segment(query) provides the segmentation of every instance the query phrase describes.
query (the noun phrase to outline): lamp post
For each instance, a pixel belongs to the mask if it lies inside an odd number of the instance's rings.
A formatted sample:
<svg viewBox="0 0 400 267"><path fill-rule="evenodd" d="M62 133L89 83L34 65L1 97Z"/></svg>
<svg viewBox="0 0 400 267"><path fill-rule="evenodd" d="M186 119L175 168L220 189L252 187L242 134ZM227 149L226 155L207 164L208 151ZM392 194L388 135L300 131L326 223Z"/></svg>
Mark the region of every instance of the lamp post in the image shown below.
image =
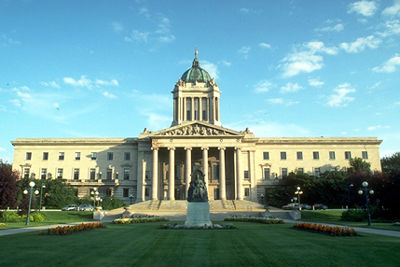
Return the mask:
<svg viewBox="0 0 400 267"><path fill-rule="evenodd" d="M359 195L365 195L366 208L368 221L368 226L371 226L371 216L369 206L369 195L373 195L374 194L374 190L368 188L368 182L364 181L362 183L362 187L358 192Z"/></svg>
<svg viewBox="0 0 400 267"><path fill-rule="evenodd" d="M299 207L299 211L301 211L301 208L300 203L301 205L300 200L300 195L303 194L303 190L302 192L300 187L297 187L297 191L293 194L297 195L297 198Z"/></svg>
<svg viewBox="0 0 400 267"><path fill-rule="evenodd" d="M42 208L42 198L43 190L47 187L44 185L42 185L40 191L40 203L39 208L40 212Z"/></svg>
<svg viewBox="0 0 400 267"><path fill-rule="evenodd" d="M94 203L94 207L96 208L96 200L98 200L98 197L99 193L97 188L95 187L91 193Z"/></svg>
<svg viewBox="0 0 400 267"><path fill-rule="evenodd" d="M40 191L36 190L34 191L35 182L31 181L30 183L29 181L29 186L28 190L26 188L23 192L26 196L29 193L29 198L28 211L26 221L26 225L29 225L30 221L30 214L31 206L32 196L34 192L36 196L39 192ZM27 191L29 190L29 192Z"/></svg>

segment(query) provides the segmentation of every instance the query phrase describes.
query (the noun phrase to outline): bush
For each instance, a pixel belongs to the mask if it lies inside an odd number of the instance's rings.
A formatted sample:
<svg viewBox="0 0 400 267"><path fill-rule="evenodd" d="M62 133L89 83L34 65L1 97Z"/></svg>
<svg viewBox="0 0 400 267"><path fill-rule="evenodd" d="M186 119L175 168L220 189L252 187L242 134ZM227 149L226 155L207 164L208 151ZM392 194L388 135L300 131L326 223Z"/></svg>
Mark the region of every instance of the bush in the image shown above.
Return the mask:
<svg viewBox="0 0 400 267"><path fill-rule="evenodd" d="M26 217L24 216L19 215L16 211L5 211L3 212L2 212L0 217L1 221L8 222L19 222L24 221Z"/></svg>
<svg viewBox="0 0 400 267"><path fill-rule="evenodd" d="M37 212L33 213L32 213L30 217L30 220L36 222L43 222L45 220L45 216L41 213Z"/></svg>
<svg viewBox="0 0 400 267"><path fill-rule="evenodd" d="M354 221L358 222L360 221L364 221L367 217L366 211L362 209L351 209L344 211L341 216L341 220L346 221Z"/></svg>
<svg viewBox="0 0 400 267"><path fill-rule="evenodd" d="M108 210L110 210L122 207L124 206L124 204L122 200L112 197L107 197L103 199L102 204L103 209Z"/></svg>

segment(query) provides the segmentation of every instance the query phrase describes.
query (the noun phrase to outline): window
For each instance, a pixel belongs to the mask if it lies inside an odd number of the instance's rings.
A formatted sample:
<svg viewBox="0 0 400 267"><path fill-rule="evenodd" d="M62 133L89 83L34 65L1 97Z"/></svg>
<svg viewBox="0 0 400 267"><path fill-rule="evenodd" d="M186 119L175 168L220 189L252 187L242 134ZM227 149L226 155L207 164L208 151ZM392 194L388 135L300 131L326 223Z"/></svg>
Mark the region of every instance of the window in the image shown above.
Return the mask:
<svg viewBox="0 0 400 267"><path fill-rule="evenodd" d="M351 152L349 151L345 151L345 159L349 159L347 160L351 159Z"/></svg>
<svg viewBox="0 0 400 267"><path fill-rule="evenodd" d="M316 177L319 177L321 173L320 168L314 168L314 172Z"/></svg>
<svg viewBox="0 0 400 267"><path fill-rule="evenodd" d="M314 151L313 154L313 158L314 160L318 160L319 158L319 152L318 151Z"/></svg>
<svg viewBox="0 0 400 267"><path fill-rule="evenodd" d="M215 179L219 179L219 165L213 165L212 168L212 178Z"/></svg>
<svg viewBox="0 0 400 267"><path fill-rule="evenodd" d="M111 180L112 178L112 169L108 168L107 171L106 178L107 180Z"/></svg>
<svg viewBox="0 0 400 267"><path fill-rule="evenodd" d="M191 98L186 98L186 119L187 121L191 121L192 120L191 116L192 110L191 108L192 104Z"/></svg>
<svg viewBox="0 0 400 267"><path fill-rule="evenodd" d="M249 172L250 171L246 170L244 172L244 179L249 179Z"/></svg>
<svg viewBox="0 0 400 267"><path fill-rule="evenodd" d="M57 171L57 178L62 179L63 177L63 169L62 168L58 168Z"/></svg>
<svg viewBox="0 0 400 267"><path fill-rule="evenodd" d="M263 152L263 159L265 160L269 160L269 152Z"/></svg>
<svg viewBox="0 0 400 267"><path fill-rule="evenodd" d="M74 180L79 180L79 168L75 168L74 171Z"/></svg>
<svg viewBox="0 0 400 267"><path fill-rule="evenodd" d="M335 160L335 152L334 151L330 151L329 154L329 159L331 160Z"/></svg>
<svg viewBox="0 0 400 267"><path fill-rule="evenodd" d="M41 171L41 179L46 179L47 177L47 169L46 168L42 168Z"/></svg>
<svg viewBox="0 0 400 267"><path fill-rule="evenodd" d="M281 169L282 173L282 178L287 177L288 173L288 169L287 168L283 168Z"/></svg>
<svg viewBox="0 0 400 267"><path fill-rule="evenodd" d="M282 160L286 160L287 156L286 158L286 152L280 152L281 161Z"/></svg>
<svg viewBox="0 0 400 267"><path fill-rule="evenodd" d="M75 152L75 160L80 160L81 154L80 152Z"/></svg>
<svg viewBox="0 0 400 267"><path fill-rule="evenodd" d="M26 160L31 160L32 156L32 152L26 152Z"/></svg>
<svg viewBox="0 0 400 267"><path fill-rule="evenodd" d="M123 197L129 197L129 188L123 188Z"/></svg>
<svg viewBox="0 0 400 267"><path fill-rule="evenodd" d="M297 168L297 173L300 174L304 174L304 168Z"/></svg>
<svg viewBox="0 0 400 267"><path fill-rule="evenodd" d="M107 152L107 160L111 161L112 159L113 161L113 152Z"/></svg>
<svg viewBox="0 0 400 267"><path fill-rule="evenodd" d="M48 160L48 154L49 156L48 152L43 152L43 160Z"/></svg>
<svg viewBox="0 0 400 267"><path fill-rule="evenodd" d="M91 155L91 160L96 160L97 158L97 153L96 152L92 152Z"/></svg>
<svg viewBox="0 0 400 267"><path fill-rule="evenodd" d="M145 187L145 197L149 197L150 195L150 191L148 187Z"/></svg>
<svg viewBox="0 0 400 267"><path fill-rule="evenodd" d="M130 152L125 152L124 155L124 160L129 161L131 159L131 155Z"/></svg>
<svg viewBox="0 0 400 267"><path fill-rule="evenodd" d="M303 160L303 154L300 150L298 153L297 151L297 159L299 160Z"/></svg>
<svg viewBox="0 0 400 267"><path fill-rule="evenodd" d="M59 160L64 160L64 152L59 152Z"/></svg>
<svg viewBox="0 0 400 267"><path fill-rule="evenodd" d="M25 168L24 171L24 178L29 178L30 170L29 168Z"/></svg>
<svg viewBox="0 0 400 267"><path fill-rule="evenodd" d="M250 195L250 188L244 188L245 190L244 195L245 193L245 197L249 197Z"/></svg>
<svg viewBox="0 0 400 267"><path fill-rule="evenodd" d="M362 159L368 159L368 152L366 151L362 151Z"/></svg>
<svg viewBox="0 0 400 267"><path fill-rule="evenodd" d="M124 177L123 175L124 179L123 177L124 180L129 180L130 176L130 168L124 168Z"/></svg>
<svg viewBox="0 0 400 267"><path fill-rule="evenodd" d="M90 171L90 180L95 180L96 175L96 171L95 168L91 168Z"/></svg>
<svg viewBox="0 0 400 267"><path fill-rule="evenodd" d="M264 179L270 179L271 178L270 175L270 168L264 168Z"/></svg>

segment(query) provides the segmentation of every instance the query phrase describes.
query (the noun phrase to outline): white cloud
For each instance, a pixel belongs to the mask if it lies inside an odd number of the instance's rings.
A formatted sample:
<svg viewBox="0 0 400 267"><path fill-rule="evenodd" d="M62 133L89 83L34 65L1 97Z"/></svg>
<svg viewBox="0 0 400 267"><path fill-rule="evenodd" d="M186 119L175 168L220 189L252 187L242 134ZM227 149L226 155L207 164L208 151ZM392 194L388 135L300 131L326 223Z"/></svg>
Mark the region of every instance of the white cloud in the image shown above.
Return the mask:
<svg viewBox="0 0 400 267"><path fill-rule="evenodd" d="M18 99L12 99L8 101L13 104L17 107L21 107L22 105L20 100Z"/></svg>
<svg viewBox="0 0 400 267"><path fill-rule="evenodd" d="M21 44L21 42L13 39L13 38L10 37L4 34L3 34L1 35L0 36L0 44L4 46L17 45Z"/></svg>
<svg viewBox="0 0 400 267"><path fill-rule="evenodd" d="M150 14L147 8L143 7L140 7L138 11L139 15L141 15L147 18L151 17L150 16Z"/></svg>
<svg viewBox="0 0 400 267"><path fill-rule="evenodd" d="M132 30L131 34L129 36L125 36L124 39L125 41L130 42L142 42L147 43L148 39L150 33L148 32L141 32L137 30Z"/></svg>
<svg viewBox="0 0 400 267"><path fill-rule="evenodd" d="M344 28L343 24L339 23L335 25L332 25L319 28L316 28L315 31L324 32L339 32L343 30Z"/></svg>
<svg viewBox="0 0 400 267"><path fill-rule="evenodd" d="M267 102L271 104L275 104L279 105L290 106L301 103L299 101L287 100L286 100L282 98L270 98L266 100L268 101Z"/></svg>
<svg viewBox="0 0 400 267"><path fill-rule="evenodd" d="M266 100L268 101L268 102L272 104L283 104L284 102L283 98L271 98Z"/></svg>
<svg viewBox="0 0 400 267"><path fill-rule="evenodd" d="M247 8L240 8L239 11L244 14L247 14L251 11Z"/></svg>
<svg viewBox="0 0 400 267"><path fill-rule="evenodd" d="M169 43L175 40L177 38L174 35L171 34L169 35L160 36L159 38L159 41L165 43Z"/></svg>
<svg viewBox="0 0 400 267"><path fill-rule="evenodd" d="M259 47L269 49L271 48L271 45L267 43L264 42L260 42L262 43L259 43Z"/></svg>
<svg viewBox="0 0 400 267"><path fill-rule="evenodd" d="M335 93L328 96L328 100L327 105L331 107L334 107L347 106L347 104L353 101L354 101L354 97L352 97L348 96L348 94L356 92L354 88L353 89L349 83L344 83L342 84L341 84L333 90Z"/></svg>
<svg viewBox="0 0 400 267"><path fill-rule="evenodd" d="M400 21L398 20L390 20L385 22L384 27L385 28L383 32L378 32L377 34L383 37L387 37L389 36L396 35L400 34Z"/></svg>
<svg viewBox="0 0 400 267"><path fill-rule="evenodd" d="M124 29L123 25L119 22L112 22L112 27L114 32L119 33L123 31Z"/></svg>
<svg viewBox="0 0 400 267"><path fill-rule="evenodd" d="M152 112L141 112L141 114L147 117L147 121L146 125L148 125L148 128L151 129L158 130L166 128L170 126L171 122L171 118L168 116L167 116Z"/></svg>
<svg viewBox="0 0 400 267"><path fill-rule="evenodd" d="M59 103L55 102L54 104L53 102L53 107L57 110L61 109L60 108L60 107Z"/></svg>
<svg viewBox="0 0 400 267"><path fill-rule="evenodd" d="M352 12L368 17L374 15L377 9L376 5L374 1L370 1L362 0L363 1L358 1L350 4L349 6L348 13L354 13Z"/></svg>
<svg viewBox="0 0 400 267"><path fill-rule="evenodd" d="M380 129L388 129L392 128L388 125L383 126L381 125L374 125L376 126L371 126L367 127L367 130L370 131L374 131Z"/></svg>
<svg viewBox="0 0 400 267"><path fill-rule="evenodd" d="M376 72L391 73L395 71L396 71L397 66L400 65L400 56L399 54L395 54L395 55L380 66L377 66L373 68L373 71Z"/></svg>
<svg viewBox="0 0 400 267"><path fill-rule="evenodd" d="M88 80L83 74L78 81L73 78L69 77L64 77L63 79L64 83L77 87L85 87L89 89L93 88L92 87L92 82L89 78Z"/></svg>
<svg viewBox="0 0 400 267"><path fill-rule="evenodd" d="M272 83L266 80L263 80L259 82L254 86L254 91L257 93L261 93L268 92L271 88L273 85Z"/></svg>
<svg viewBox="0 0 400 267"><path fill-rule="evenodd" d="M308 79L308 81L309 85L315 87L319 87L325 84L324 83L324 82L317 79Z"/></svg>
<svg viewBox="0 0 400 267"><path fill-rule="evenodd" d="M357 53L362 51L366 49L367 48L374 49L378 48L381 43L381 39L377 38L372 35L368 35L370 36L357 38L355 42L349 43L344 42L340 44L340 47L348 53Z"/></svg>
<svg viewBox="0 0 400 267"><path fill-rule="evenodd" d="M27 99L25 98L29 98L32 96L28 93L24 93L20 91L17 91L17 95L22 98Z"/></svg>
<svg viewBox="0 0 400 267"><path fill-rule="evenodd" d="M233 64L230 62L225 60L221 60L220 62L219 60L219 63L225 66L229 67Z"/></svg>
<svg viewBox="0 0 400 267"><path fill-rule="evenodd" d="M113 79L109 81L102 80L98 79L97 78L95 82L97 85L104 86L119 86L119 82L115 79Z"/></svg>
<svg viewBox="0 0 400 267"><path fill-rule="evenodd" d="M246 60L248 57L248 55L251 49L251 47L249 46L242 46L238 51L239 55L240 53Z"/></svg>
<svg viewBox="0 0 400 267"><path fill-rule="evenodd" d="M298 84L299 83L294 83L288 82L288 83L280 88L280 92L283 93L287 93L296 92L302 89L303 87Z"/></svg>
<svg viewBox="0 0 400 267"><path fill-rule="evenodd" d="M214 78L215 80L219 78L218 73L218 66L210 62L205 60L201 60L200 64L203 69L204 69L210 74L211 78Z"/></svg>
<svg viewBox="0 0 400 267"><path fill-rule="evenodd" d="M175 35L171 34L171 25L170 21L167 17L163 16L162 16L155 32L155 33L159 35L158 40L161 42L165 43L169 43L175 40L176 39Z"/></svg>
<svg viewBox="0 0 400 267"><path fill-rule="evenodd" d="M384 9L382 12L383 15L391 16L400 15L400 0L395 0L393 5Z"/></svg>
<svg viewBox="0 0 400 267"><path fill-rule="evenodd" d="M108 92L109 91L104 91L103 93L103 97L104 96L111 99L115 99L117 97L113 94Z"/></svg>
<svg viewBox="0 0 400 267"><path fill-rule="evenodd" d="M43 86L47 87L60 88L60 87L57 82L53 81L49 81L49 82L42 81L40 84Z"/></svg>

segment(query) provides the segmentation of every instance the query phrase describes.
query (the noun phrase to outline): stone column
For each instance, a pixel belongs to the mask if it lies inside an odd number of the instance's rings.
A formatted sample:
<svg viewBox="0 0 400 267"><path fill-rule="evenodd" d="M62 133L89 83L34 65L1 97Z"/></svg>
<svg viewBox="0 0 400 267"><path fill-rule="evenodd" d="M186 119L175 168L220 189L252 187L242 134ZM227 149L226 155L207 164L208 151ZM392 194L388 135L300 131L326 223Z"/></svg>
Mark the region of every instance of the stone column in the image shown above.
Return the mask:
<svg viewBox="0 0 400 267"><path fill-rule="evenodd" d="M186 191L185 195L187 199L187 196L190 184L191 178L191 152L192 148L190 147L185 147L186 153L186 165L185 163L186 170L185 174L186 180Z"/></svg>
<svg viewBox="0 0 400 267"><path fill-rule="evenodd" d="M158 198L158 148L156 147L152 147L153 153L153 167L152 186L152 200L157 200Z"/></svg>
<svg viewBox="0 0 400 267"><path fill-rule="evenodd" d="M145 166L144 165L144 158L143 160L144 153L142 152L137 155L141 155L142 156L138 158L138 163L137 182L137 202L141 202L144 200L143 191L143 170Z"/></svg>
<svg viewBox="0 0 400 267"><path fill-rule="evenodd" d="M236 148L236 152L237 168L237 199L239 200L243 200L243 175L241 165L241 148Z"/></svg>
<svg viewBox="0 0 400 267"><path fill-rule="evenodd" d="M175 166L175 149L174 147L170 147L169 150L169 200L175 200L175 194L174 196L175 190L175 172L174 174Z"/></svg>
<svg viewBox="0 0 400 267"><path fill-rule="evenodd" d="M220 156L219 158L220 164L219 168L220 184L220 199L222 200L226 200L226 186L225 167L225 152L226 148L225 147L221 147L220 149L219 147L220 152Z"/></svg>
<svg viewBox="0 0 400 267"><path fill-rule="evenodd" d="M204 180L206 187L208 193L209 193L208 182L208 150L210 148L206 147L202 147L203 153L203 168Z"/></svg>

